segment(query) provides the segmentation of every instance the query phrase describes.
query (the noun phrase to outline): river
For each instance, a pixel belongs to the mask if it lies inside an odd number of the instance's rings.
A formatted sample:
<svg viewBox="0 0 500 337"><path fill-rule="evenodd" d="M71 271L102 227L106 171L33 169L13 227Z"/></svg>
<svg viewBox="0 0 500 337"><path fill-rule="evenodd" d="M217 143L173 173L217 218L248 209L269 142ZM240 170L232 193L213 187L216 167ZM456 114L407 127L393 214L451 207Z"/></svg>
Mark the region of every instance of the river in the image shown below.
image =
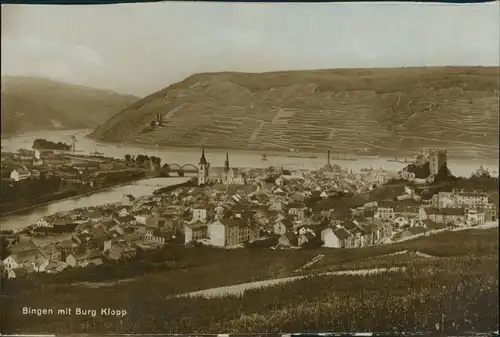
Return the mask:
<svg viewBox="0 0 500 337"><path fill-rule="evenodd" d="M202 150L190 148L181 148L159 147L148 148L126 144L120 147L116 144L100 143L86 137L90 130L59 130L57 131L43 131L26 133L13 137L2 139L2 151L16 151L21 148L31 149L34 139L40 138L71 144L73 134L76 138L76 149L82 154L98 151L109 157L123 158L127 154L133 155L144 154L150 156L156 156L162 159L162 163L175 163L181 166L185 164L197 164ZM1 229L11 229L24 227L32 224L39 218L57 212L85 206L93 206L120 200L123 194L131 194L137 197L150 194L161 185L166 186L184 182L187 178L157 178L134 183L129 185L110 189L105 191L82 197L77 197L28 210L23 214L10 215L1 219ZM212 167L223 167L226 157L226 152L229 153L230 166L235 167L263 168L271 166L289 169L316 169L325 165L327 161L327 155L318 155L318 158L312 159L290 158L284 153L274 156L269 155L266 161L261 160L262 153L253 151L220 150L206 149L205 154ZM338 164L357 173L362 168L382 168L392 171L399 171L407 164L387 162L387 158L367 158L362 157L355 161L331 160L331 164ZM493 161L463 160L458 161L452 159L448 160L448 166L455 176L469 176L481 165L489 170L498 172L498 163Z"/></svg>
<svg viewBox="0 0 500 337"><path fill-rule="evenodd" d="M70 198L34 208L25 211L0 218L1 230L11 230L26 227L35 223L39 218L53 214L60 211L68 211L72 209L86 207L102 205L108 203L113 203L121 200L124 194L129 194L139 197L153 194L153 191L159 188L183 183L189 180L191 177L174 177L170 178L155 178L142 180L123 186L111 188L89 195Z"/></svg>
<svg viewBox="0 0 500 337"><path fill-rule="evenodd" d="M44 131L27 133L11 138L2 139L3 151L16 151L21 148L30 148L36 138L42 138L53 141L71 144L71 136L76 135L76 148L80 153L85 154L96 151L101 152L106 156L122 158L127 154L133 155L144 154L161 158L163 163L174 163L182 165L187 164L196 164L200 159L201 149L165 147L144 147L126 144L120 147L116 144L101 143L86 137L90 130L65 130L61 131ZM227 151L229 155L230 167L242 167L263 168L271 166L289 169L316 169L323 166L327 163L327 154L320 155L314 159L292 158L286 156L291 154L283 153L279 155L269 155L266 161L261 160L262 152L238 150L206 149L205 154L212 167L223 167ZM387 158L359 157L357 161L336 160L332 158L331 163L340 165L355 172L363 168L384 168L391 171L398 171L408 164L401 163L387 162ZM481 166L492 171L498 171L498 162L491 160L458 160L448 159L448 166L455 176L468 176Z"/></svg>

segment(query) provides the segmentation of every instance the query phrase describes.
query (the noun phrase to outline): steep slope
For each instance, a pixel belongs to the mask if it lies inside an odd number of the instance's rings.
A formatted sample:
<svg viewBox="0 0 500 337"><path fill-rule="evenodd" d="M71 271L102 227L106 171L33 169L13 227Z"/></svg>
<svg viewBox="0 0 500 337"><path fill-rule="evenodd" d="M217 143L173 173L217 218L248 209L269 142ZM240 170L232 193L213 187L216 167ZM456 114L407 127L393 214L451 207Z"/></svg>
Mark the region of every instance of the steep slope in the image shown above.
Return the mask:
<svg viewBox="0 0 500 337"><path fill-rule="evenodd" d="M208 147L287 150L295 147L304 151L323 151L330 149L339 153L394 154L412 151L428 146L446 146L452 154L496 156L498 151L498 113L499 67L443 67L438 68L346 69L260 73L216 73L196 74L136 102L95 130L91 137L106 141L121 141L125 135L128 142L177 146L198 146L203 143ZM150 127L149 123L157 113L161 114L165 123L163 127Z"/></svg>
<svg viewBox="0 0 500 337"><path fill-rule="evenodd" d="M26 77L2 77L1 108L2 134L10 134L18 132L55 129L60 128L70 129L93 128L103 123L109 118L127 106L140 99L130 95L122 95L109 91L58 82L42 78Z"/></svg>

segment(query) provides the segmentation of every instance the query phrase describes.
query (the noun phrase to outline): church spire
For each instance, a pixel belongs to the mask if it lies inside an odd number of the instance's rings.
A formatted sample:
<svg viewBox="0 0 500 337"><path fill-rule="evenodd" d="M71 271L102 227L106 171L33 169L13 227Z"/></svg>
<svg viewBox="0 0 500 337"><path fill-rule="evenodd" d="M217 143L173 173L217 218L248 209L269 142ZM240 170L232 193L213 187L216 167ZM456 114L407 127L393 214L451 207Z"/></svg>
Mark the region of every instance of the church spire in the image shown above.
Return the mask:
<svg viewBox="0 0 500 337"><path fill-rule="evenodd" d="M202 152L200 160L200 164L204 165L208 165L206 164L208 163L205 156L204 146L202 146Z"/></svg>
<svg viewBox="0 0 500 337"><path fill-rule="evenodd" d="M224 169L226 173L229 172L229 159L228 152L226 152L226 158L225 165Z"/></svg>

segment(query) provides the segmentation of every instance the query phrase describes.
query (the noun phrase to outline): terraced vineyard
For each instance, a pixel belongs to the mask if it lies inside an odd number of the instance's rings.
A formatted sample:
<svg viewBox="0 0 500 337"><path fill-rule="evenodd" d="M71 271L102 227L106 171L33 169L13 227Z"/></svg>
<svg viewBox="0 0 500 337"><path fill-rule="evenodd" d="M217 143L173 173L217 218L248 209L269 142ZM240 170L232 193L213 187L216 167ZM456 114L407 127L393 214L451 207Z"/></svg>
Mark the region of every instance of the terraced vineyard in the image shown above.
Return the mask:
<svg viewBox="0 0 500 337"><path fill-rule="evenodd" d="M446 67L440 68L368 69L349 69L281 72L256 74L238 73L197 74L149 96L127 108L94 131L92 137L106 141L121 141L125 135L128 142L192 147L204 144L210 147L264 150L264 149L287 150L291 148L314 152L330 149L336 153L381 154L391 155L416 150L422 147L447 147L451 156L496 157L498 150L499 68L487 67L467 68ZM165 126L150 128L149 123L158 112L162 113Z"/></svg>

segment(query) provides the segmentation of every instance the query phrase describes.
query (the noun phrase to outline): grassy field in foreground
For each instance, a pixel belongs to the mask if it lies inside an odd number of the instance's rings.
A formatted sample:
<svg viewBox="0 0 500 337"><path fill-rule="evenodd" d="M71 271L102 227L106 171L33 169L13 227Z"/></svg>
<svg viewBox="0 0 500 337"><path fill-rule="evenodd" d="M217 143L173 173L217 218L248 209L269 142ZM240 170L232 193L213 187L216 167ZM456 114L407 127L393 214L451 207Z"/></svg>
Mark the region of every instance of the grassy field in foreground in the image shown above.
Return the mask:
<svg viewBox="0 0 500 337"><path fill-rule="evenodd" d="M498 295L498 228L487 230L474 230L439 234L399 244L355 250L330 250L278 251L245 249L230 251L198 248L180 250L175 261L183 261L185 267L150 273L139 277L134 281L110 287L89 288L59 284L50 279L17 280L4 282L2 287L3 333L61 333L68 332L111 333L186 332L306 331L360 329L387 330L393 327L428 329L442 313L449 316L446 322L488 329L497 322L495 309ZM386 264L410 266L409 271L383 275L318 277L260 290L249 291L241 298L211 299L166 299L170 294L258 280L295 275L293 271L321 252L326 258L310 271L315 272L353 267L375 267ZM125 318L62 316L38 317L21 315L22 306L37 308L54 308L77 307L95 309L110 307L128 310L128 314ZM416 260L374 259L369 256L393 253L404 249L417 250L440 258ZM80 281L69 272L65 277L72 283ZM99 269L87 269L97 279ZM458 317L466 311L466 317Z"/></svg>

